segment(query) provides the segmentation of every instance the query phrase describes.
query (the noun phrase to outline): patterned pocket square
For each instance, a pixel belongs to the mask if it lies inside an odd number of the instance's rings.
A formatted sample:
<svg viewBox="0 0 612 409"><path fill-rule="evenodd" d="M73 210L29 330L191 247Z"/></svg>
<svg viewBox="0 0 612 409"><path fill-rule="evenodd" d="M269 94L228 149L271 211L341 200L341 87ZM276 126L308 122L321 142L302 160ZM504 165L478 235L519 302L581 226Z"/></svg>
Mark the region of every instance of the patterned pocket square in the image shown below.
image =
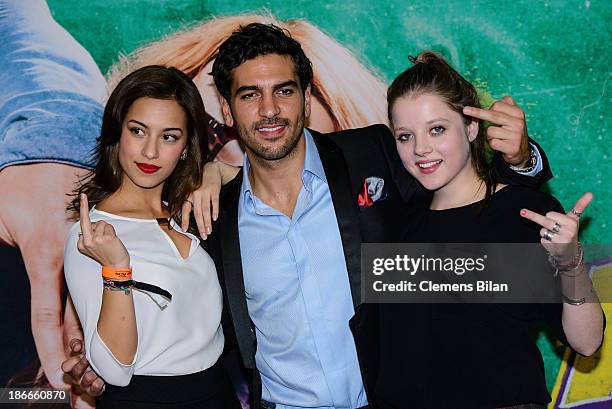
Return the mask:
<svg viewBox="0 0 612 409"><path fill-rule="evenodd" d="M386 194L384 191L384 180L381 178L372 176L365 179L363 185L363 191L359 194L358 199L358 203L360 207L366 208L372 206L373 204L386 198Z"/></svg>

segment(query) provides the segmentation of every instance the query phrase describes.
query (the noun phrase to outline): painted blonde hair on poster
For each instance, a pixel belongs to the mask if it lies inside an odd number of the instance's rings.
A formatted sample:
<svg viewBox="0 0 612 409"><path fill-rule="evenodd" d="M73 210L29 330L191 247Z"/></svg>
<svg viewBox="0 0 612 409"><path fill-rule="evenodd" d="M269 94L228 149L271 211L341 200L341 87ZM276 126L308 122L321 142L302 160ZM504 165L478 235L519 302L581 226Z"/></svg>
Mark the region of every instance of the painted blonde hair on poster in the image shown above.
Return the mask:
<svg viewBox="0 0 612 409"><path fill-rule="evenodd" d="M255 22L274 24L288 31L302 46L313 65L312 91L330 115L336 130L364 127L376 123L387 123L386 106L386 87L382 80L353 56L351 52L329 36L310 23L304 20L289 20L285 22L278 20L271 14L241 14L241 15L217 17L144 46L119 60L108 72L108 85L110 89L129 73L143 66L155 64L175 67L184 72L193 79L215 58L219 45L239 27Z"/></svg>

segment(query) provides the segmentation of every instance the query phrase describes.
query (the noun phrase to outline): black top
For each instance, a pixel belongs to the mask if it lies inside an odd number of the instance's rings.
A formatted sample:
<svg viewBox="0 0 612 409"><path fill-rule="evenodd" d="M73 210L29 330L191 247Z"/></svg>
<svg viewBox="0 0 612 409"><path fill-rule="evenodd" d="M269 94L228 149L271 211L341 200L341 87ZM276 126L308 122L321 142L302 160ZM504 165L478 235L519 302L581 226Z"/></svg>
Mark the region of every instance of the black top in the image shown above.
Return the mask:
<svg viewBox="0 0 612 409"><path fill-rule="evenodd" d="M415 407L433 409L443 408L462 409L494 408L526 403L546 403L550 401L545 381L543 361L534 339L540 324L545 323L564 340L561 322L562 304L380 304L380 365L375 391L375 399L378 408L396 408ZM404 238L407 242L438 243L538 243L540 226L519 216L520 209L525 208L544 214L548 211L564 212L558 201L549 195L526 187L508 186L493 195L486 204L481 202L442 211L424 209Z"/></svg>

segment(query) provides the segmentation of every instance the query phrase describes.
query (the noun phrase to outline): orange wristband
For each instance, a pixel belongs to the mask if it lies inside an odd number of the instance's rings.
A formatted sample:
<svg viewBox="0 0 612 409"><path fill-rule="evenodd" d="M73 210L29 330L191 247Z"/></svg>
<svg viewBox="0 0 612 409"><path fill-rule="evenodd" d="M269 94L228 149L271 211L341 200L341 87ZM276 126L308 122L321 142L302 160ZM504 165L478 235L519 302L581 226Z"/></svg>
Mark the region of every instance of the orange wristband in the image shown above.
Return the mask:
<svg viewBox="0 0 612 409"><path fill-rule="evenodd" d="M102 274L103 278L110 280L117 280L121 281L126 280L132 280L132 267L126 268L115 268L106 266L102 266Z"/></svg>

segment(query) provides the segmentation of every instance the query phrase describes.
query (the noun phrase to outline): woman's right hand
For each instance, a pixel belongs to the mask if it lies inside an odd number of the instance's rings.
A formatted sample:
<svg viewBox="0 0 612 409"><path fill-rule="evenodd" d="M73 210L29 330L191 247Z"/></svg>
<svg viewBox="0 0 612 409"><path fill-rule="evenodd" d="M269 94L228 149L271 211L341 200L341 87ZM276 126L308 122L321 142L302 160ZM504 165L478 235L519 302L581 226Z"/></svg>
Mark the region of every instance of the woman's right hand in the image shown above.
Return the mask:
<svg viewBox="0 0 612 409"><path fill-rule="evenodd" d="M80 222L81 232L78 240L77 247L80 252L96 261L104 266L119 268L127 268L130 264L130 257L126 248L116 234L113 226L103 221L91 222L89 216L89 210L87 196L81 193L80 200Z"/></svg>
<svg viewBox="0 0 612 409"><path fill-rule="evenodd" d="M536 223L541 226L540 234L541 238L541 243L548 253L555 261L557 265L571 265L580 254L578 239L579 227L580 226L579 219L593 198L593 194L587 191L575 204L573 208L566 214L551 211L543 215L537 213L527 209L522 209L520 213L522 217L526 218Z"/></svg>
<svg viewBox="0 0 612 409"><path fill-rule="evenodd" d="M223 163L223 162L216 161L206 163L203 174L203 178L201 186L190 195L182 207L181 216L181 228L186 232L189 225L189 217L192 210L201 238L205 240L212 231L212 222L217 220L219 209L219 198L221 187L233 179L238 173L240 168Z"/></svg>

